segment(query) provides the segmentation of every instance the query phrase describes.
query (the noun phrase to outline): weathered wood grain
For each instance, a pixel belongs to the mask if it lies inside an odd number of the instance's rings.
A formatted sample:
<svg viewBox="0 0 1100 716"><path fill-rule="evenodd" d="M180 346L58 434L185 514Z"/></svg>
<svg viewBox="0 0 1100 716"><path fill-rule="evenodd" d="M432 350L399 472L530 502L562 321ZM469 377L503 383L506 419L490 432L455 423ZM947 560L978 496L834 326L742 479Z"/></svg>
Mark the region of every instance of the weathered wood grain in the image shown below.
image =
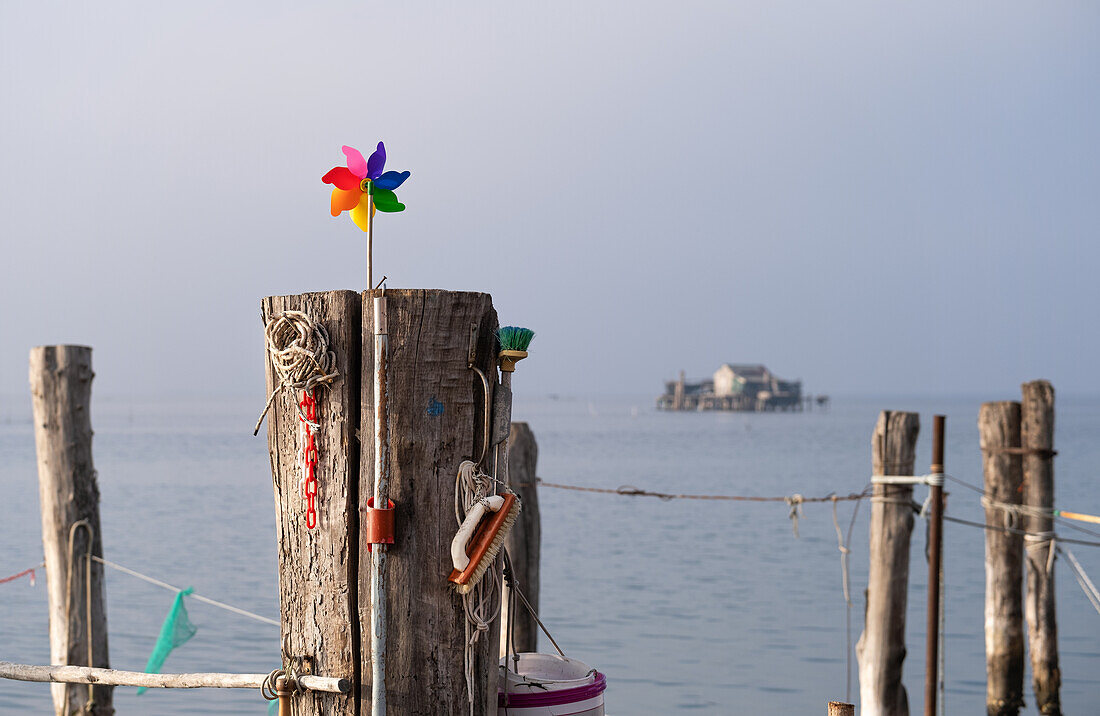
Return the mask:
<svg viewBox="0 0 1100 716"><path fill-rule="evenodd" d="M1039 713L1050 716L1060 716L1060 674L1057 638L1052 542L1046 539L1029 536L1025 538L1026 554L1027 588L1025 607L1034 693ZM1054 440L1054 389L1048 381L1040 380L1022 384L1022 446L1025 452L1023 459L1024 504L1050 512L1054 504L1054 462L1052 453ZM1027 532L1041 534L1054 532L1053 518L1049 515L1029 514L1025 520Z"/></svg>
<svg viewBox="0 0 1100 716"><path fill-rule="evenodd" d="M92 434L90 408L92 378L91 347L63 345L37 347L31 350L29 375L33 406L41 507L43 545L47 572L51 661L57 664L109 667L108 642L103 565L93 560L90 571L91 591L90 610L86 613L86 559L89 531L79 527L74 534L72 566L68 554L69 531L76 522L86 521L92 536L91 555L103 558L99 511L99 492L92 457ZM57 684L51 687L56 714L84 712L89 690ZM114 714L111 686L94 686L92 714ZM91 621L92 663L88 664L87 621ZM71 589L72 605L66 618Z"/></svg>
<svg viewBox="0 0 1100 716"><path fill-rule="evenodd" d="M855 710L854 705L842 702L828 702L828 716L855 716Z"/></svg>
<svg viewBox="0 0 1100 716"><path fill-rule="evenodd" d="M449 544L457 528L454 512L455 478L460 461L477 458L482 438L483 393L480 380L467 366L471 323L478 326L476 364L490 376L494 375L496 316L489 294L408 289L387 291L389 335L388 446L391 471L389 493L396 510L396 543L388 549L388 649L386 669L388 712L392 714L457 715L469 713L464 672L464 617L461 600L449 587L446 579L451 570ZM499 621L482 636L477 646L475 714L495 713L498 635ZM363 376L373 374L373 312L363 311ZM370 623L370 575L363 571L359 578L359 605L362 623ZM363 390L362 435L374 435L374 408L372 392ZM363 634L363 692L369 694L369 634ZM374 464L373 441L363 440L361 463L365 468ZM359 493L370 495L370 470L362 469ZM369 563L366 546L362 545L361 564ZM376 292L366 293L365 306Z"/></svg>
<svg viewBox="0 0 1100 716"><path fill-rule="evenodd" d="M158 674L76 666L61 666L29 665L0 661L0 678L32 682L53 682L61 684L93 684L109 686L128 686L150 688L237 688L260 689L268 674L202 673ZM347 692L351 689L350 680L308 675L298 678L303 689L336 693Z"/></svg>
<svg viewBox="0 0 1100 716"><path fill-rule="evenodd" d="M865 627L857 645L860 688L860 711L865 716L905 716L909 713L907 694L902 682L902 669L905 656L905 623L908 585L910 541L913 524L911 485L874 485L871 513L868 586ZM913 475L916 444L919 431L919 417L916 413L883 411L879 416L872 438L873 475Z"/></svg>
<svg viewBox="0 0 1100 716"><path fill-rule="evenodd" d="M987 712L989 716L1015 716L1023 705L1024 651L1022 600L1022 536L994 529L986 530L986 573L985 628L987 675ZM997 502L1018 505L1022 495L1021 416L1020 402L988 402L981 406L978 424L983 455L984 490L987 498ZM994 506L986 506L986 524L998 528L1014 523L1006 521L1007 511Z"/></svg>
<svg viewBox="0 0 1100 716"><path fill-rule="evenodd" d="M300 472L297 466L300 391L285 389L276 399L268 416L268 441L274 489L279 560L282 634L291 654L313 673L352 680L353 689L350 695L310 692L295 697L298 714L331 716L359 713L358 687L360 639L357 602L358 564L359 443L356 432L360 423L361 297L354 291L334 291L264 298L261 309L265 322L281 310L301 310L327 328L340 377L331 387L317 389L319 430L316 439L318 462L317 528L308 530L305 521L305 502L299 491ZM275 388L278 379L265 352L267 393Z"/></svg>
<svg viewBox="0 0 1100 716"><path fill-rule="evenodd" d="M536 477L537 473L538 445L530 426L525 422L513 422L509 437L509 470L510 486L518 495L523 506L516 523L506 539L506 548L520 589L535 610L539 609L541 529ZM514 652L536 652L539 628L532 615L521 603L517 603L512 635ZM509 617L509 589L504 585L501 618L500 656L504 656L507 650L507 621Z"/></svg>

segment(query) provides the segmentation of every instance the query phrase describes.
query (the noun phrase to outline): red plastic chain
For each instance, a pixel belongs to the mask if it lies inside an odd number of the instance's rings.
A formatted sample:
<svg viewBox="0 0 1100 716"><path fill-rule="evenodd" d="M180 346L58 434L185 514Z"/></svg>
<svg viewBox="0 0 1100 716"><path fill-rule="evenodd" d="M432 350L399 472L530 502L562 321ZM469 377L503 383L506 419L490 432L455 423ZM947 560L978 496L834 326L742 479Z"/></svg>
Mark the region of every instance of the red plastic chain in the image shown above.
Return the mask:
<svg viewBox="0 0 1100 716"><path fill-rule="evenodd" d="M305 416L299 415L299 420L305 423L306 443L303 448L305 458L304 462L306 473L303 488L303 493L307 503L306 518L306 525L308 529L315 529L317 522L316 503L317 491L316 468L318 460L314 434L311 423L316 423L316 401L312 393L304 391L302 399L299 404Z"/></svg>

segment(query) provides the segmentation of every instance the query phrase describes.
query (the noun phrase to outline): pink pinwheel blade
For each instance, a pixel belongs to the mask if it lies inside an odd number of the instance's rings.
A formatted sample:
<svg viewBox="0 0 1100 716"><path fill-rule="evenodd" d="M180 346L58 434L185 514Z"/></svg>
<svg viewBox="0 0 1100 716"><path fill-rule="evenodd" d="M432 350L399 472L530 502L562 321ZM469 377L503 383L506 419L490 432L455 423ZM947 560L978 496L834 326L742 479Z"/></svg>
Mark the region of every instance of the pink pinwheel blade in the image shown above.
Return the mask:
<svg viewBox="0 0 1100 716"><path fill-rule="evenodd" d="M366 177L368 173L368 165L359 151L352 147L346 145L341 148L347 159L347 165L349 170L354 174L361 179Z"/></svg>
<svg viewBox="0 0 1100 716"><path fill-rule="evenodd" d="M367 176L373 180L379 177L383 172L386 159L386 154L383 142L380 141L375 152L372 153L367 162Z"/></svg>

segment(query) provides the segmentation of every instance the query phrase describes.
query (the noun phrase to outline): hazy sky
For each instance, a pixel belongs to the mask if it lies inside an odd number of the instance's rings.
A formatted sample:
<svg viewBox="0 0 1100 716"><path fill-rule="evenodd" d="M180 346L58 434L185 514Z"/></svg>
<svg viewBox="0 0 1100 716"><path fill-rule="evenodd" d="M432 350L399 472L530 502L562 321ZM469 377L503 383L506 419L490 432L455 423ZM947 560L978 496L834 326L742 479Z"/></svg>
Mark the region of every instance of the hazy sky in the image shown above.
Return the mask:
<svg viewBox="0 0 1100 716"><path fill-rule="evenodd" d="M263 356L258 307L262 295L364 286L364 238L347 217L332 219L321 174L344 159L339 146L387 143L391 168L413 171L399 194L409 210L377 220L375 261L392 286L490 291L502 322L530 326L539 333L515 386L540 393L652 392L681 368L701 378L725 361L762 362L814 392L977 392L1008 399L1023 380L1047 376L1063 392L1099 391L1100 6L1092 2L559 2L547 3L90 3L0 3L0 208L3 255L0 393L26 394L27 353L32 345L69 342L94 345L98 394L263 393Z"/></svg>

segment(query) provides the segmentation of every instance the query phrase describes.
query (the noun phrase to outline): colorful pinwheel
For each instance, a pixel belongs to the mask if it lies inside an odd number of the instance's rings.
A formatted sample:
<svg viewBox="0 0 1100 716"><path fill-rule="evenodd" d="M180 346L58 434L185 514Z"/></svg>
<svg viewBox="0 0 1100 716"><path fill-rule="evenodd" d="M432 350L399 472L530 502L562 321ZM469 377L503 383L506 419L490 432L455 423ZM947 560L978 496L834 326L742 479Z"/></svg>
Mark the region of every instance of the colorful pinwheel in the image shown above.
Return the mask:
<svg viewBox="0 0 1100 716"><path fill-rule="evenodd" d="M331 196L331 213L334 217L350 209L352 220L363 232L369 232L370 222L374 213L371 208L388 213L399 212L405 210L405 205L399 202L393 190L397 188L410 176L410 172L387 171L383 173L386 157L383 141L379 142L376 150L365 161L360 151L344 145L342 149L347 158L347 167L335 167L322 177L323 182L334 186Z"/></svg>

